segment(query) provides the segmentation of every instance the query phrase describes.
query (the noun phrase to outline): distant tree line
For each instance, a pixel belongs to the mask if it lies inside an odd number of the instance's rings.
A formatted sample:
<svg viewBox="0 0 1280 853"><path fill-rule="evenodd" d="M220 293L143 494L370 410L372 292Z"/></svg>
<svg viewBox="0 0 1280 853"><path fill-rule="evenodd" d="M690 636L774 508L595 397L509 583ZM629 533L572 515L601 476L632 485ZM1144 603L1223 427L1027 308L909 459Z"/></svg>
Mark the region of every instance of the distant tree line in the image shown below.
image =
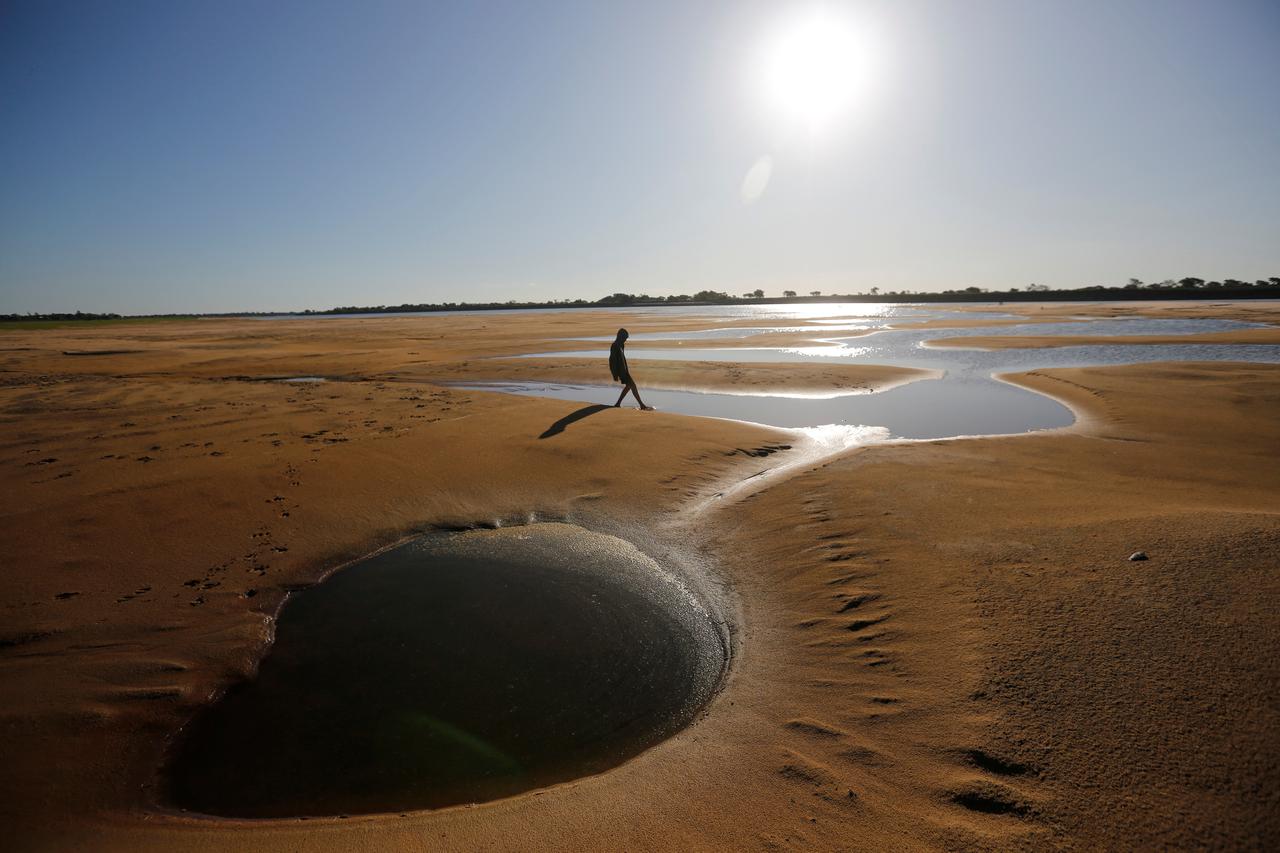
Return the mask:
<svg viewBox="0 0 1280 853"><path fill-rule="evenodd" d="M98 320L121 319L122 315L114 313L89 313L77 311L73 313L7 314L0 314L0 322L30 320L51 321Z"/></svg>
<svg viewBox="0 0 1280 853"><path fill-rule="evenodd" d="M769 304L799 302L915 302L1074 301L1253 298L1280 298L1280 280L1280 276L1248 282L1235 279L1209 280L1193 277L1148 283L1135 278L1120 286L1096 285L1070 289L1056 289L1035 283L1003 290L991 290L977 286L934 292L903 290L884 291L874 286L857 293L825 294L815 289L802 296L795 290L783 290L781 297L767 297L761 288L735 297L726 292L706 289L690 295L653 296L646 294L615 293L593 301L583 299L530 302L515 301L479 303L408 303L390 306L344 306L327 309L289 312L233 312L199 315L129 315L150 318L200 316L224 317L279 316L321 316L341 314L383 314L492 310L651 306L672 305ZM111 313L77 313L33 314L2 314L0 321L54 321L122 319L122 315Z"/></svg>

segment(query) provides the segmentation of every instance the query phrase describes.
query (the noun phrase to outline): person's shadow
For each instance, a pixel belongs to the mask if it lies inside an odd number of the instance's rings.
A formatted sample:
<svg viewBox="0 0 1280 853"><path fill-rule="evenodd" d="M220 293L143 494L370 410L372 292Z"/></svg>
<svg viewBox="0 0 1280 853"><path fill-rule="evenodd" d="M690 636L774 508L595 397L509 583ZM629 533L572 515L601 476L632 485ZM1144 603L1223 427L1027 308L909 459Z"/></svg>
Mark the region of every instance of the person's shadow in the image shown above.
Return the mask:
<svg viewBox="0 0 1280 853"><path fill-rule="evenodd" d="M579 409L559 419L546 429L538 438L543 439L562 433L567 426L594 414L612 407L601 404L592 404Z"/></svg>

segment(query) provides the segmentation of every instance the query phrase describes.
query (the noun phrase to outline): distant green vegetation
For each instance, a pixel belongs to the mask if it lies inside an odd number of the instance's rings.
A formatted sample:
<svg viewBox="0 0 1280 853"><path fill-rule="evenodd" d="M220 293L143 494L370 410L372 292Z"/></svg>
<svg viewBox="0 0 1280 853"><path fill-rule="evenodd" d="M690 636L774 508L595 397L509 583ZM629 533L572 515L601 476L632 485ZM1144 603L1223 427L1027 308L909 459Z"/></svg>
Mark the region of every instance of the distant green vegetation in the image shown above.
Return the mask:
<svg viewBox="0 0 1280 853"><path fill-rule="evenodd" d="M115 314L91 314L80 312L69 314L36 314L20 315L14 314L0 315L0 331L44 329L71 327L100 326L168 322L197 319L200 315L166 315L126 316Z"/></svg>
<svg viewBox="0 0 1280 853"><path fill-rule="evenodd" d="M723 291L705 290L689 295L651 296L647 294L615 293L593 301L584 299L529 302L515 301L483 303L406 303L398 305L354 306L286 312L229 312L216 314L127 316L93 313L0 315L0 330L52 328L79 325L174 321L214 317L324 316L350 314L387 314L468 311L724 304L775 304L820 302L905 303L1079 301L1280 298L1280 276L1250 282L1228 278L1213 280L1190 277L1147 283L1135 278L1120 286L1095 285L1070 289L1055 289L1035 283L1006 290L990 290L977 286L934 292L883 290L876 286L856 293L828 294L815 290L803 294L787 289L777 296L768 296L761 288L735 296Z"/></svg>
<svg viewBox="0 0 1280 853"><path fill-rule="evenodd" d="M975 286L939 292L885 291L873 286L859 293L829 294L814 290L803 294L788 289L771 298L761 288L735 296L723 291L705 290L689 295L653 296L646 294L615 293L593 301L581 299L545 302L465 303L432 303L368 306L345 306L319 311L290 312L290 316L319 316L341 314L381 314L490 310L650 306L705 304L776 304L814 302L978 302L1143 300L1280 298L1280 276L1249 282L1227 278L1221 281L1190 277L1147 284L1137 279L1129 279L1125 285L1111 287L1099 285L1072 289L1055 289L1033 283L1025 287L999 291Z"/></svg>

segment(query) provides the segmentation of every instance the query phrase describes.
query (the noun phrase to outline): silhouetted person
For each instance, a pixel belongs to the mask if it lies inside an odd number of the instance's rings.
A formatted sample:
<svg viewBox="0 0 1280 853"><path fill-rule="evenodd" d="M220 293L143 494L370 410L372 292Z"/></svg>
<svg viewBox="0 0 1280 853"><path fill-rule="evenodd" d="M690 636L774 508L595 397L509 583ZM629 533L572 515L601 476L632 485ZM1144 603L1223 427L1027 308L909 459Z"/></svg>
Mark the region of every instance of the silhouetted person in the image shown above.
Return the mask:
<svg viewBox="0 0 1280 853"><path fill-rule="evenodd" d="M615 380L620 382L625 386L614 407L620 407L623 400L629 391L633 394L642 410L652 410L652 408L644 404L640 396L636 385L630 374L624 351L625 342L629 336L627 329L623 328L618 331L615 341L611 344L609 362L611 374Z"/></svg>

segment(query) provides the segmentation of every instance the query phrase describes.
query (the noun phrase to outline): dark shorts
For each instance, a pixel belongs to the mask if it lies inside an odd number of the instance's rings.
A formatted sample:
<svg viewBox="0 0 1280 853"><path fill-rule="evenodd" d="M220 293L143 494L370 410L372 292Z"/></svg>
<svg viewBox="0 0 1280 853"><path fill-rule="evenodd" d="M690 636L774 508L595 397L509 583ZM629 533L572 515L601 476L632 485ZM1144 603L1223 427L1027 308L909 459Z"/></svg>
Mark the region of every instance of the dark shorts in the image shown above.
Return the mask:
<svg viewBox="0 0 1280 853"><path fill-rule="evenodd" d="M624 373L619 376L618 380L621 384L626 385L633 384L633 381L629 373Z"/></svg>

